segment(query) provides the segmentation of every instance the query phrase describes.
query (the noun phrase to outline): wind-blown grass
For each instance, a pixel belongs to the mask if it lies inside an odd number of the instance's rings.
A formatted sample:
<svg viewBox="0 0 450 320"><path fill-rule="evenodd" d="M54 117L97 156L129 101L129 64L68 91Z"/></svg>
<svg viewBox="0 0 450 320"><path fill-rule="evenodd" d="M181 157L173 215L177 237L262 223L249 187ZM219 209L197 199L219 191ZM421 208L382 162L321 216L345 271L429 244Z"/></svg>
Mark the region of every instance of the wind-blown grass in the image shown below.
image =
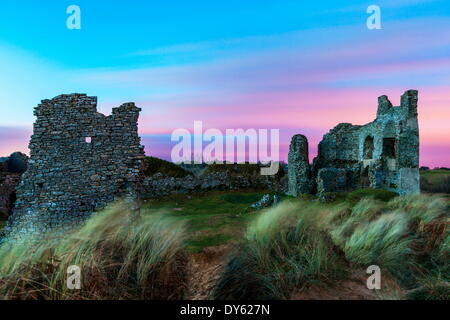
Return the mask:
<svg viewBox="0 0 450 320"><path fill-rule="evenodd" d="M441 298L445 296L449 279L449 230L448 226L449 208L445 199L437 196L416 195L412 196L390 197L385 199L364 198L355 204L353 201L322 204L301 200L294 200L282 204L265 212L249 226L245 240L236 248L215 288L214 297L218 299L282 299L290 297L293 291L313 283L325 284L345 276L344 266L364 270L371 265L379 265L383 274L393 276L405 290L417 288L422 297L427 292L427 298Z"/></svg>
<svg viewBox="0 0 450 320"><path fill-rule="evenodd" d="M408 220L404 213L400 212L392 212L394 213L385 214L381 216L374 221L357 227L349 238L345 241L343 249L348 260L355 263L366 266L377 265L388 271L394 275L401 275L408 271L412 263L410 256L412 253L411 246L412 238L406 237L408 230Z"/></svg>
<svg viewBox="0 0 450 320"><path fill-rule="evenodd" d="M15 244L4 243L0 248L0 297L8 299L179 299L183 297L185 285L185 268L186 260L184 256L185 229L184 224L169 217L157 214L135 219L132 213L124 204L117 204L110 208L96 214L81 228L63 237L36 241L31 239ZM68 290L66 285L67 267L75 265L81 268L82 289L73 291Z"/></svg>
<svg viewBox="0 0 450 320"><path fill-rule="evenodd" d="M197 252L208 246L219 245L236 246L230 256L225 258L225 265L210 297L218 299L287 299L299 290L318 285L322 288L334 285L353 271L364 271L370 265L379 265L383 276L390 275L389 279L400 284L400 296L415 299L448 299L450 274L449 262L450 246L449 211L448 199L437 196L364 197L360 200L351 199L321 204L313 199L286 199L278 206L265 210L242 213L260 194L225 196L221 193L213 193L206 197L171 202L166 214L160 214L167 203L152 202L138 219L121 203L93 216L84 226L62 238L49 238L44 241L31 240L27 243L0 245L0 299L183 299L187 283L185 246L194 246ZM80 266L82 273L82 289L77 292L66 289L67 268L72 265ZM384 296L390 296L390 291L383 291ZM231 232L222 230L231 227Z"/></svg>
<svg viewBox="0 0 450 320"><path fill-rule="evenodd" d="M418 284L418 279L439 264L439 270L449 263L442 258L446 241L445 236L448 231L449 206L445 199L438 196L410 195L392 198L388 203L370 199L364 199L352 207L346 206L344 210L340 208L333 209L328 219L327 227L335 243L341 247L348 261L364 266L375 264L395 277L407 286L413 286Z"/></svg>
<svg viewBox="0 0 450 320"><path fill-rule="evenodd" d="M214 298L219 299L287 299L295 288L314 282L331 280L343 273L343 264L339 257L333 249L331 242L318 230L307 213L309 208L301 208L297 205L286 203L267 211L249 226L245 240L232 255L213 293Z"/></svg>

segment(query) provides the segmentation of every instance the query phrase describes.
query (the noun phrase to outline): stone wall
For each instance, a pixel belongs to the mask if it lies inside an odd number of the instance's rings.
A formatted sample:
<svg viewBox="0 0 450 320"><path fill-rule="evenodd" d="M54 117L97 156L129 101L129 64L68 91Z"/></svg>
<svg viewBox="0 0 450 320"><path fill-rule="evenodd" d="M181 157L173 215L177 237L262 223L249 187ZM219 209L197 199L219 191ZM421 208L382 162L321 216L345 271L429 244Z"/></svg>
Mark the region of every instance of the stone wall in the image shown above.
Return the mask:
<svg viewBox="0 0 450 320"><path fill-rule="evenodd" d="M250 189L260 189L269 190L275 192L283 193L287 192L287 179L276 176L258 176L248 177L236 175L232 175L226 172L218 172L197 176L191 175L179 178L173 177L167 177L158 173L150 177L145 178L143 186L143 198L156 198L169 195L178 194L187 194L211 191L241 190Z"/></svg>
<svg viewBox="0 0 450 320"><path fill-rule="evenodd" d="M311 190L317 190L320 195L329 192L349 191L358 188L380 188L403 194L420 193L419 160L419 133L417 108L418 94L417 90L409 90L401 97L401 106L393 106L386 95L379 97L377 115L374 121L365 125L353 125L349 123L342 123L338 125L325 135L318 148L318 155L313 162L312 169ZM290 184L295 180L297 175L303 176L305 165L302 154L306 151L298 150L297 157L289 155L294 161L289 163L289 170ZM295 151L295 141L293 140L290 148ZM304 193L301 188L297 187L298 193Z"/></svg>
<svg viewBox="0 0 450 320"><path fill-rule="evenodd" d="M289 190L288 194L292 196L297 196L300 194L311 193L313 186L311 183L311 171L309 163L309 157L308 142L307 138L303 135L295 135L292 139L288 156L288 163L290 164L288 173L289 177Z"/></svg>
<svg viewBox="0 0 450 320"><path fill-rule="evenodd" d="M12 235L41 233L55 229L66 229L78 224L90 216L94 211L102 208L114 200L122 197L134 202L138 199L143 178L142 170L144 155L144 148L140 143L137 121L141 110L132 103L127 103L113 109L112 114L107 116L97 112L97 98L79 94L59 95L51 100L44 100L35 109L36 121L34 125L34 132L29 145L30 151L30 158L27 171L23 175L17 190L17 199L14 211L10 217L6 229L9 234L14 231Z"/></svg>

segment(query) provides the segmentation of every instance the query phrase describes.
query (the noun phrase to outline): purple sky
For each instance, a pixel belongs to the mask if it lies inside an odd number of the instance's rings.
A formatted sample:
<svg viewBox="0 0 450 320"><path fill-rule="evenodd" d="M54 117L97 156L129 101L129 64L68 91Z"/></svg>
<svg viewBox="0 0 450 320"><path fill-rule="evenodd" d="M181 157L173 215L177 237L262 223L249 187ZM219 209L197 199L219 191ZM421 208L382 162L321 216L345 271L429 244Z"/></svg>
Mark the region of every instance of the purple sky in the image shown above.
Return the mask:
<svg viewBox="0 0 450 320"><path fill-rule="evenodd" d="M30 1L19 1L0 5L0 85L0 156L17 150L26 151L34 120L32 112L41 99L51 98L62 93L82 92L99 97L99 110L105 113L125 102L134 101L143 109L139 126L147 154L169 159L174 143L170 141L171 132L179 128L193 129L194 120L202 120L205 128L232 129L280 129L282 160L286 160L288 145L293 134L302 133L309 137L311 157L315 155L318 144L324 134L340 122L364 124L374 120L378 96L387 94L395 106L399 104L401 94L408 89L418 89L421 144L421 165L450 167L450 8L447 0L378 1L382 15L382 30L369 30L366 26L367 8L372 2L350 1L345 5L324 1L318 3L299 1L259 1L215 3L199 1L187 6L181 2L169 6L132 0L127 5L113 1L78 1L83 14L82 30L70 31L65 28L65 6L46 2L39 5ZM26 4L29 8L26 13L21 8Z"/></svg>

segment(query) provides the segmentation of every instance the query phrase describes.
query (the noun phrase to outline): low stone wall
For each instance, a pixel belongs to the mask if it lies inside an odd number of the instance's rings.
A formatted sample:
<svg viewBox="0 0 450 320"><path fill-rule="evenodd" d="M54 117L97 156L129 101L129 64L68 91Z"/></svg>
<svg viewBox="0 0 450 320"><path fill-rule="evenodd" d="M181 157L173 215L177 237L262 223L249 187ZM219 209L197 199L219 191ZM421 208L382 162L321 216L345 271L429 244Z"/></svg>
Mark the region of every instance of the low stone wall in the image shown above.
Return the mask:
<svg viewBox="0 0 450 320"><path fill-rule="evenodd" d="M168 177L158 173L145 179L143 185L143 198L157 198L163 196L174 194L184 194L217 190L233 190L256 189L265 189L270 191L283 193L287 192L287 177L280 178L276 176L252 176L248 177L239 175L232 175L226 172L212 173L198 177L192 176L188 176L181 178Z"/></svg>
<svg viewBox="0 0 450 320"><path fill-rule="evenodd" d="M10 214L13 208L16 197L15 193L17 187L20 182L21 177L22 173L26 170L27 166L28 158L25 154L18 152L12 154L8 157L0 158L0 219L6 219Z"/></svg>

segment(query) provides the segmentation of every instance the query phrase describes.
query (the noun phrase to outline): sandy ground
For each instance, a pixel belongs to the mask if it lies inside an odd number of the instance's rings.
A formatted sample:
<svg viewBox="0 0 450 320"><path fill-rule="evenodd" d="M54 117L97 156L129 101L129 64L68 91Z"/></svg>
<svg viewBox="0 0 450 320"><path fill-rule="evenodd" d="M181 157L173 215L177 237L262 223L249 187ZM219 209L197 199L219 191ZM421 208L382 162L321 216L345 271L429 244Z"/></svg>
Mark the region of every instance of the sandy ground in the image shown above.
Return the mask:
<svg viewBox="0 0 450 320"><path fill-rule="evenodd" d="M210 295L218 279L226 261L226 258L231 250L231 245L221 245L223 246L212 247L204 249L201 253L192 254L188 269L188 276L189 280L188 285L188 294L187 299L192 300L206 300L210 299Z"/></svg>
<svg viewBox="0 0 450 320"><path fill-rule="evenodd" d="M382 287L381 290L369 290L366 285L368 276L364 270L353 270L347 278L333 283L325 283L318 285L311 285L296 291L291 295L291 300L365 300L388 299L401 299L404 293L400 288L395 281L388 277L383 277L381 283ZM220 246L207 248L200 253L192 254L189 264L188 273L189 278L187 299L192 300L206 300L210 299L210 295L222 271L228 255L233 248L229 245Z"/></svg>

